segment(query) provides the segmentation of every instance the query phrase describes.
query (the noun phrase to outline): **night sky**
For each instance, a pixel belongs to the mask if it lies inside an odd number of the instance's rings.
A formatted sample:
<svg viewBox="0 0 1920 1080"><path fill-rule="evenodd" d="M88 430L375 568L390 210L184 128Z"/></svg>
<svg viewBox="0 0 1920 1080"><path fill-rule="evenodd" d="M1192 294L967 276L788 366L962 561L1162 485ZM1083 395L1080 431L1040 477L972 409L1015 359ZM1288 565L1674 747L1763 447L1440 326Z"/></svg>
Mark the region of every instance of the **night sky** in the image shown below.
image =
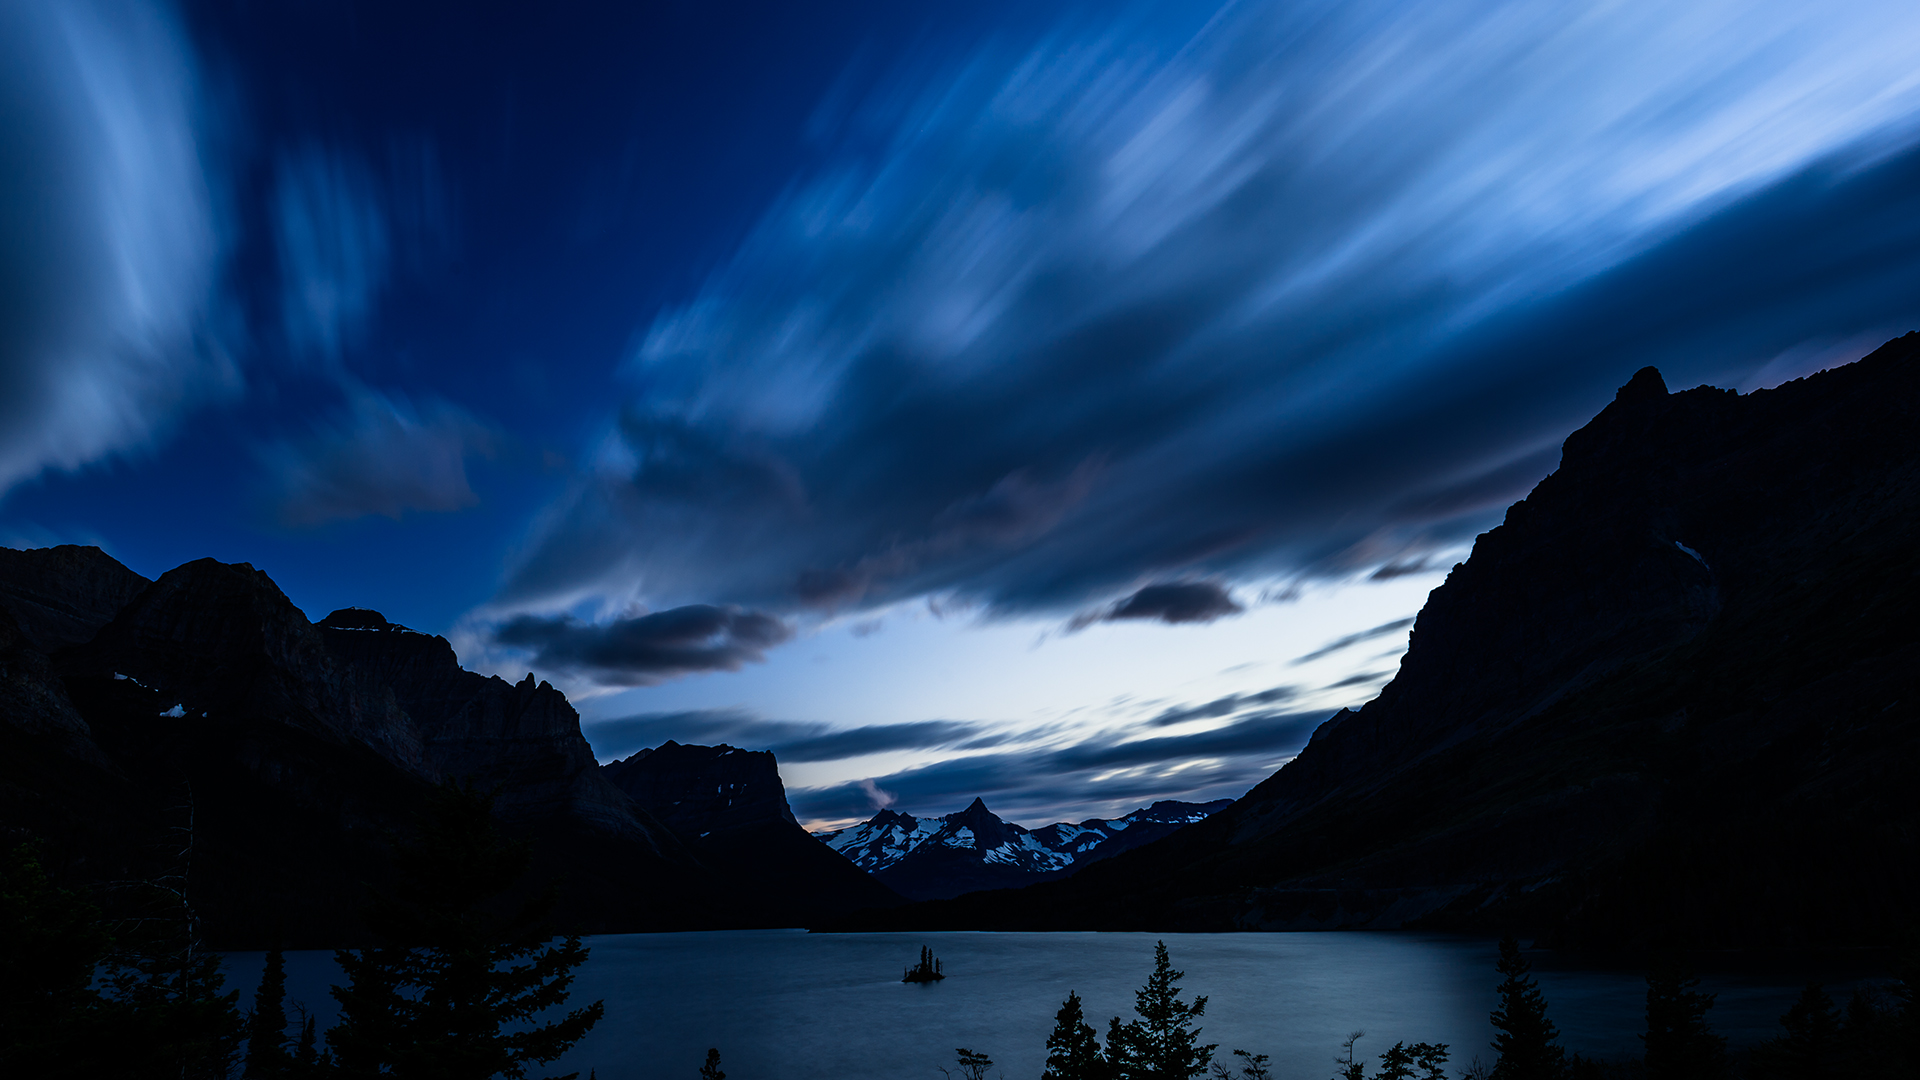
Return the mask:
<svg viewBox="0 0 1920 1080"><path fill-rule="evenodd" d="M957 810L974 797L1027 824L1123 811L1156 799L1235 797L1291 756L1332 709L1368 700L1392 674L1424 596L1639 366L1657 364L1671 386L1767 387L1851 359L1920 324L1920 7L1908 3L1323 1L1229 4L880 3L426 4L0 0L0 545L97 544L148 577L203 555L260 566L314 619L351 604L451 639L467 667L519 677L531 669L569 693L602 760L671 739L773 750L803 822Z"/></svg>

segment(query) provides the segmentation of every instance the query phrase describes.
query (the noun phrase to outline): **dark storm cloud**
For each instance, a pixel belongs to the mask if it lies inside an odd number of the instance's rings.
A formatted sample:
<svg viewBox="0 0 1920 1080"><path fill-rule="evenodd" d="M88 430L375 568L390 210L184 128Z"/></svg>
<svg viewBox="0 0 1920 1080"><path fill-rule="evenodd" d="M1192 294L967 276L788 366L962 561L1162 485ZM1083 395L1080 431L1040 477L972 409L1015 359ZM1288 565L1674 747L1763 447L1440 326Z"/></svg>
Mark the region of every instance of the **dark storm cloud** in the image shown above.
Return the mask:
<svg viewBox="0 0 1920 1080"><path fill-rule="evenodd" d="M1005 743L1011 735L983 729L981 725L956 721L936 720L873 725L837 730L823 723L769 720L739 710L698 710L685 712L652 714L588 723L583 730L600 758L624 756L642 748L656 746L670 739L684 744L709 745L724 743L746 749L772 751L782 763L829 761L894 750L955 748L978 749Z"/></svg>
<svg viewBox="0 0 1920 1080"><path fill-rule="evenodd" d="M690 605L595 625L569 617L518 616L497 627L493 636L498 644L531 650L534 665L582 673L604 684L632 686L648 685L683 674L721 670L737 670L746 662L763 660L765 650L790 638L793 630L783 620L764 613L711 605Z"/></svg>
<svg viewBox="0 0 1920 1080"><path fill-rule="evenodd" d="M919 815L953 812L978 796L1003 815L1048 820L1092 806L1114 807L1172 797L1195 801L1238 796L1271 773L1278 760L1298 752L1327 713L1262 712L1214 730L1191 735L1154 737L1125 741L1109 732L1060 749L972 755L843 785L790 791L790 800L798 817L815 820L869 816L883 805Z"/></svg>
<svg viewBox="0 0 1920 1080"><path fill-rule="evenodd" d="M239 374L208 324L222 242L202 158L196 58L166 10L138 0L76 0L70 4L0 4L0 191L0 493L48 468L74 470L112 454L146 449L186 410L238 392Z"/></svg>
<svg viewBox="0 0 1920 1080"><path fill-rule="evenodd" d="M1394 634L1413 626L1414 618L1409 617L1386 623L1331 641L1319 648L1294 660L1293 664L1298 665L1317 660L1357 644Z"/></svg>
<svg viewBox="0 0 1920 1080"><path fill-rule="evenodd" d="M1875 26L1775 9L1773 26L1821 63L1766 64L1765 20L1682 24L1614 6L1588 12L1608 34L1567 35L1559 14L1463 2L1234 9L1191 42L1058 41L1029 56L983 54L929 88L876 99L884 137L797 184L693 301L659 314L627 370L635 394L613 447L546 521L499 598L508 611L645 585L650 603L725 601L771 611L872 606L929 593L982 604L989 614L1102 610L1159 617L1224 613L1191 585L1124 592L1139 580L1377 573L1383 579L1464 542L1554 465L1557 445L1642 364L1662 364L1672 385L1737 379L1801 343L1920 322L1920 157L1869 122L1806 111L1836 76L1893 119L1913 105L1874 96L1916 51ZM1720 173L1733 160L1801 163ZM1198 607L1161 602L1169 588L1189 589ZM1412 41L1424 62L1397 59Z"/></svg>
<svg viewBox="0 0 1920 1080"><path fill-rule="evenodd" d="M449 512L473 506L479 501L469 483L465 464L470 456L492 456L504 442L501 433L464 410L438 399L429 399L417 410L408 399L357 387L350 390L348 409L301 440L278 443L262 451L262 462L268 472L275 515L283 526L305 529L335 521L377 515L399 520L407 512Z"/></svg>

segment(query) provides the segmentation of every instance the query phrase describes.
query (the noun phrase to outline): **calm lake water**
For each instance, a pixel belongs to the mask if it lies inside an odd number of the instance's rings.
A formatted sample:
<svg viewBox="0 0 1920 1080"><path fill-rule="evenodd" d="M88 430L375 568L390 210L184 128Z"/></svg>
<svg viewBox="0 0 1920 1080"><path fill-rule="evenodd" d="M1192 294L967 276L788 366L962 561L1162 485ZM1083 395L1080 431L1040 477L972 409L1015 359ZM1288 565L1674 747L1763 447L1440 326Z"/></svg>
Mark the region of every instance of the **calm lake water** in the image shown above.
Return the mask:
<svg viewBox="0 0 1920 1080"><path fill-rule="evenodd" d="M1109 1016L1133 1017L1134 992L1151 972L1154 942L1165 937L1176 968L1186 971L1184 999L1208 995L1202 1041L1269 1054L1282 1080L1325 1080L1348 1032L1365 1030L1358 1049L1372 1059L1396 1041L1451 1043L1453 1076L1477 1056L1488 1060L1497 949L1494 941L1410 933L1044 934L967 933L810 935L796 930L604 936L587 940L593 954L575 982L574 1003L605 1000L606 1018L553 1072L596 1070L600 1080L693 1080L709 1046L719 1047L729 1080L937 1080L958 1046L989 1054L1008 1078L1038 1077L1055 1013L1069 990L1078 991L1103 1042ZM1644 1022L1643 973L1578 965L1544 953L1529 953L1566 1047L1591 1056L1635 1054ZM1756 970L1703 972L1702 988L1720 994L1709 1020L1738 1047L1778 1034L1778 1020L1810 977L1820 980L1839 1001L1877 971L1828 959L1820 963L1777 963ZM334 1016L327 988L337 977L330 953L288 953L289 998L304 1000L326 1026ZM923 944L933 947L949 977L939 984L911 985L897 981ZM255 953L229 956L229 982L249 1004L264 959Z"/></svg>

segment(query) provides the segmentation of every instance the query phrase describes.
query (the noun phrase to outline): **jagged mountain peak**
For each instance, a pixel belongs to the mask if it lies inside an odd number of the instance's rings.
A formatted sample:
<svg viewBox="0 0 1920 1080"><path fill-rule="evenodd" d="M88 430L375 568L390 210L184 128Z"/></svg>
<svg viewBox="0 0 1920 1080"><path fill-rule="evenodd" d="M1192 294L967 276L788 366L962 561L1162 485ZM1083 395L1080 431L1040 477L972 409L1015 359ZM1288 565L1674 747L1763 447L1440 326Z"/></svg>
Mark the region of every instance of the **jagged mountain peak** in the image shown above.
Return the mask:
<svg viewBox="0 0 1920 1080"><path fill-rule="evenodd" d="M1115 819L1092 819L1078 823L1057 823L1030 830L999 818L977 796L965 809L935 818L919 818L889 809L882 809L865 823L815 836L902 894L917 899L951 896L977 888L1012 887L1072 872L1083 865L1152 840L1230 805L1230 800L1198 804L1164 800Z"/></svg>

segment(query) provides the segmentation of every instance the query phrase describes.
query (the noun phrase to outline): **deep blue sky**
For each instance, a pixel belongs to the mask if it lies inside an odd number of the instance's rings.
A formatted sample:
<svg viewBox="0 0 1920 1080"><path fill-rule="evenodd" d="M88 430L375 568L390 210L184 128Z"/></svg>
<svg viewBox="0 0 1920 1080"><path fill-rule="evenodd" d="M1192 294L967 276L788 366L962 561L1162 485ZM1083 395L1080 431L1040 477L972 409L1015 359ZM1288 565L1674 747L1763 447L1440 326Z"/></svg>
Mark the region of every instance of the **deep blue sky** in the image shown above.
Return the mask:
<svg viewBox="0 0 1920 1080"><path fill-rule="evenodd" d="M1189 4L355 4L78 0L0 7L0 544L97 543L150 577L204 554L263 567L313 617L352 603L451 638L470 667L547 676L570 692L603 756L672 738L775 748L805 819L956 810L976 793L1025 821L1240 792L1290 755L1328 710L1372 696L1405 643L1405 620L1478 531L1555 464L1558 442L1647 362L1677 385L1767 386L1848 358L1920 323L1920 12L1892 3L1523 4L1475 0Z"/></svg>

